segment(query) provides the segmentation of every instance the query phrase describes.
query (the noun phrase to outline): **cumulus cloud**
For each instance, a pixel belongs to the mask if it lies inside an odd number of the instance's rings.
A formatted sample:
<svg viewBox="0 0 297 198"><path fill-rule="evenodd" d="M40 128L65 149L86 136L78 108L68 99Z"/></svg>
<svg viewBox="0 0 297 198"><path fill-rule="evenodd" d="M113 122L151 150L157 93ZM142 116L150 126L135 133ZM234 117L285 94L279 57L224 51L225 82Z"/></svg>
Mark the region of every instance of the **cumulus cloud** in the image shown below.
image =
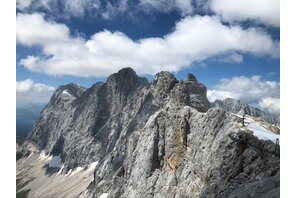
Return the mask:
<svg viewBox="0 0 297 198"><path fill-rule="evenodd" d="M234 55L228 59L237 62L243 61L241 54L250 54L258 56L263 56L278 57L279 53L279 42L272 40L271 36L260 30L253 28L244 29L239 26L227 26L221 23L219 19L215 17L205 16L199 16L187 17L177 22L173 31L163 37L146 38L134 41L122 32L113 32L105 30L92 35L90 39L86 40L79 36L71 36L69 29L66 25L45 20L43 16L37 13L31 14L17 14L16 28L16 34L17 44L28 46L38 46L42 48L43 56L30 56L20 61L23 66L32 71L40 72L52 75L93 76L107 76L123 67L133 67L139 74L153 74L161 70L165 70L177 72L196 63L202 62L207 59L228 54Z"/></svg>
<svg viewBox="0 0 297 198"><path fill-rule="evenodd" d="M275 98L267 97L269 98L264 98L259 102L259 106L260 108L268 111L274 113L279 113L280 111L280 98Z"/></svg>
<svg viewBox="0 0 297 198"><path fill-rule="evenodd" d="M17 41L22 44L26 46L32 46L36 45L45 46L52 46L56 43L60 43L67 42L69 38L69 33L70 35L69 29L66 25L62 24L58 24L54 22L50 21L46 22L44 20L44 16L41 14L18 14L17 17L16 27Z"/></svg>
<svg viewBox="0 0 297 198"><path fill-rule="evenodd" d="M28 104L44 104L48 102L53 92L54 92L55 88L44 84L38 83L34 83L31 79L27 79L27 80L16 82L16 100L17 104L21 105Z"/></svg>
<svg viewBox="0 0 297 198"><path fill-rule="evenodd" d="M280 23L280 0L210 0L210 7L217 15L221 16L223 20L233 22L239 21L252 20L257 22L263 24L279 27Z"/></svg>
<svg viewBox="0 0 297 198"><path fill-rule="evenodd" d="M222 100L226 98L232 98L240 100L264 110L274 113L279 113L280 107L279 103L280 93L280 83L273 81L263 81L260 76L253 76L250 78L243 76L236 76L232 78L227 78L221 79L219 83L215 85L213 89L208 91L208 99L211 101L218 99Z"/></svg>

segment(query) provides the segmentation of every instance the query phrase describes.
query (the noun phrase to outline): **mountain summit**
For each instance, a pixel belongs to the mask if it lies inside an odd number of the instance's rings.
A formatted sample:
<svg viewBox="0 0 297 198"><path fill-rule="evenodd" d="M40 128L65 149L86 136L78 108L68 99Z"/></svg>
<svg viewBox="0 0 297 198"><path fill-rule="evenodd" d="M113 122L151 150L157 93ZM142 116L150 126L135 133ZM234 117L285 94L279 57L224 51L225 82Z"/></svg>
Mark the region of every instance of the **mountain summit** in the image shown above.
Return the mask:
<svg viewBox="0 0 297 198"><path fill-rule="evenodd" d="M49 103L41 113L40 117L22 147L22 151L34 147L37 153L42 151L42 155L49 158L37 157L38 163L45 162L44 168L51 177L63 177L65 181L74 181L79 171L86 178L89 168L93 167L91 174L92 179L85 188L78 192L78 188L68 193L74 197L160 197L238 197L279 197L279 159L275 150L276 146L274 142L257 138L249 128L241 125L241 118L221 109L212 108L207 98L207 88L190 73L185 81L179 81L169 72L159 72L150 84L145 78L140 77L130 68L125 68L110 76L105 83L97 83L88 89L72 84L59 87L54 93ZM65 197L58 184L57 188L43 192L43 196ZM19 159L18 164L22 164L33 155ZM37 183L33 180L30 185L42 187L42 182ZM41 197L40 191L32 189L31 193Z"/></svg>

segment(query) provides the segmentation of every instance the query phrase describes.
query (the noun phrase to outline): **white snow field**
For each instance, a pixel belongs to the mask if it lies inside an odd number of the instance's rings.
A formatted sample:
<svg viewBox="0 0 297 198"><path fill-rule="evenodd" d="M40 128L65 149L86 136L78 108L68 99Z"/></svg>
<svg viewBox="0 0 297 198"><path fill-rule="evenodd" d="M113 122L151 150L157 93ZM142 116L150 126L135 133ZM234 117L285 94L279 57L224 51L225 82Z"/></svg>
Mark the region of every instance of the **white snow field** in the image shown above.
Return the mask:
<svg viewBox="0 0 297 198"><path fill-rule="evenodd" d="M263 126L266 126L258 122L250 116L246 116L244 122L245 122L245 126L250 130L253 131L253 135L257 137L259 139L266 140L270 140L274 143L276 143L276 139L280 140L280 135L275 133L268 129ZM237 115L237 116L242 118L242 116L241 115Z"/></svg>

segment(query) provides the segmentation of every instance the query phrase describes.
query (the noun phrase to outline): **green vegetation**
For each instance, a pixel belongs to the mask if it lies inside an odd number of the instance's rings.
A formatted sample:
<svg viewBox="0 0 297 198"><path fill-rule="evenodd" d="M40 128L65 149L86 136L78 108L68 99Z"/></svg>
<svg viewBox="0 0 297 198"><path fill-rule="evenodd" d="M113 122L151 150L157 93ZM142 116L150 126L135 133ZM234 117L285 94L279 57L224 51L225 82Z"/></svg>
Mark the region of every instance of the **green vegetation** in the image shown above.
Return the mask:
<svg viewBox="0 0 297 198"><path fill-rule="evenodd" d="M23 182L24 178L17 178L16 181L16 198L27 198L30 191L30 189L22 189L26 186L32 181L35 179L33 178L28 178L30 179L24 181Z"/></svg>
<svg viewBox="0 0 297 198"><path fill-rule="evenodd" d="M30 189L27 189L19 191L16 193L16 198L28 198L28 195L30 191Z"/></svg>

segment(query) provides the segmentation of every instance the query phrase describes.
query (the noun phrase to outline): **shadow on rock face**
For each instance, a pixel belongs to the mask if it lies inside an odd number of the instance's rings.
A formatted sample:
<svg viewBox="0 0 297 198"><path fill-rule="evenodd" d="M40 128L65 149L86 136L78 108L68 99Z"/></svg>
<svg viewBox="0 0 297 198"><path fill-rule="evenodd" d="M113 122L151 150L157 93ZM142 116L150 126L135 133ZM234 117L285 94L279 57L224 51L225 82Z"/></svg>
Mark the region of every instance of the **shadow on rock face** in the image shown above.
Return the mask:
<svg viewBox="0 0 297 198"><path fill-rule="evenodd" d="M49 164L44 165L43 167L45 170L46 171L45 174L49 176L49 177L56 173L58 173L60 169L60 167L50 167Z"/></svg>

